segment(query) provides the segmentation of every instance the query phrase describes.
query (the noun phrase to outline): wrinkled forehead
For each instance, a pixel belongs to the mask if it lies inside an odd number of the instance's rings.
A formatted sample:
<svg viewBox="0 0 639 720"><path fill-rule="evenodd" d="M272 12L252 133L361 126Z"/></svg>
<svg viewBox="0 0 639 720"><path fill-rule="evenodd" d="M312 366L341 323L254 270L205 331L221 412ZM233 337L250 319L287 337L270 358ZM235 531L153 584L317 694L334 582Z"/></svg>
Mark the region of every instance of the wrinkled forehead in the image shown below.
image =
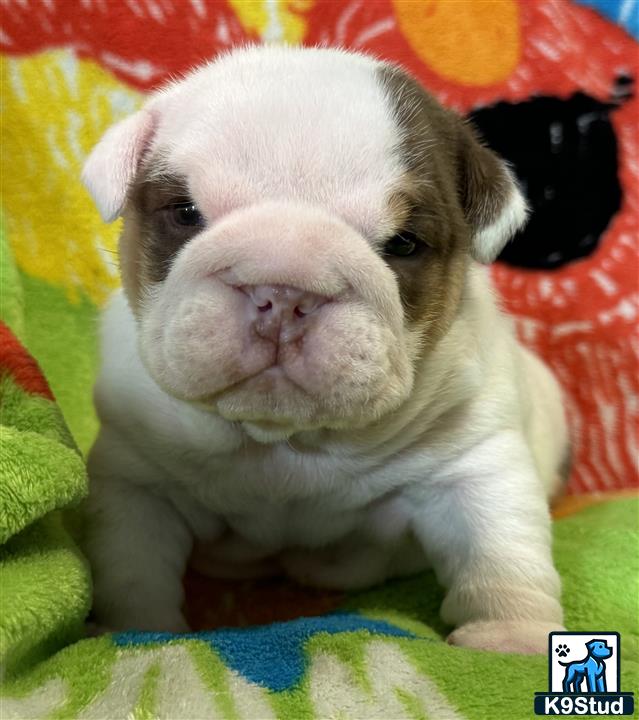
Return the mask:
<svg viewBox="0 0 639 720"><path fill-rule="evenodd" d="M151 155L160 158L169 171L185 177L191 193L203 212L214 218L264 199L289 200L319 205L340 216L370 238L386 231L389 199L400 184L404 170L399 150L400 140L396 119L375 63L371 59L321 52L272 57L232 57L204 68L158 98L160 121Z"/></svg>

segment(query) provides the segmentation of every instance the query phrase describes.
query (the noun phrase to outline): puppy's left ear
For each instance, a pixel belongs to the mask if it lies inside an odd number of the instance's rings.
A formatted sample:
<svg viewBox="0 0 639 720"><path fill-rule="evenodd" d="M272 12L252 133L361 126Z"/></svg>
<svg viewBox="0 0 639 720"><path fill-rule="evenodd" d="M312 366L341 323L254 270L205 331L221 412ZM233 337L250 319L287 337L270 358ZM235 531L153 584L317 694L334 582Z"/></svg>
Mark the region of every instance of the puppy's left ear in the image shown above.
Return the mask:
<svg viewBox="0 0 639 720"><path fill-rule="evenodd" d="M459 176L460 197L465 216L472 230L471 245L471 254L474 259L482 263L490 263L495 259L506 244L525 223L527 218L527 205L510 170L500 158L480 143L474 132L468 125L464 124L460 129L459 148Z"/></svg>
<svg viewBox="0 0 639 720"><path fill-rule="evenodd" d="M110 128L91 152L85 163L82 174L82 181L90 193L104 221L111 222L119 216L124 206L129 188L134 179L144 154L152 139L155 129L155 116L145 108L121 121Z"/></svg>

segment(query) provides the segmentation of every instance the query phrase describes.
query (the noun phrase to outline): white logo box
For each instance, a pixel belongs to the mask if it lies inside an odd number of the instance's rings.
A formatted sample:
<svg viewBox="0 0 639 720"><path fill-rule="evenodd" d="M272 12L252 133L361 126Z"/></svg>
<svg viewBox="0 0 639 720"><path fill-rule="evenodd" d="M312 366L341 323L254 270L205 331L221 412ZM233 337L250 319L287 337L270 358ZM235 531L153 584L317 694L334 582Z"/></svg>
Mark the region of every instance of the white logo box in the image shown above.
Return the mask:
<svg viewBox="0 0 639 720"><path fill-rule="evenodd" d="M587 660L588 656L587 644L592 640L603 640L612 651L611 656L603 660L606 667L606 693L619 693L619 634L615 632L589 632L585 633L577 632L552 632L549 639L550 692L563 693L563 688L562 684L566 673L566 667L562 663ZM581 693L589 693L584 680L581 689ZM560 654L557 650L567 651L567 655Z"/></svg>

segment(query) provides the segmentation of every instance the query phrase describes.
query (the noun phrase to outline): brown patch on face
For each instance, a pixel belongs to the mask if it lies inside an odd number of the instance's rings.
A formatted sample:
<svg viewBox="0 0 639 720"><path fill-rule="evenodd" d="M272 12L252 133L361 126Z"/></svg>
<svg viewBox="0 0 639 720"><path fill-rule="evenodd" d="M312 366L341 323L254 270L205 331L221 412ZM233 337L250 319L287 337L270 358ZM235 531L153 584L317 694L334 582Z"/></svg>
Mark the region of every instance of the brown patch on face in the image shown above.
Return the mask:
<svg viewBox="0 0 639 720"><path fill-rule="evenodd" d="M385 87L402 135L399 150L406 171L400 186L389 199L388 206L397 234L410 233L419 240L417 253L406 257L387 256L388 263L397 274L407 319L411 324L423 326L426 339L433 342L446 331L457 311L464 285L474 234L495 220L514 186L502 162L489 150L481 145L471 127L459 116L443 107L412 78L397 67L385 66L379 70L381 84Z"/></svg>
<svg viewBox="0 0 639 720"><path fill-rule="evenodd" d="M202 230L202 226L181 225L175 222L175 213L170 209L171 205L190 201L189 189L185 179L175 174L164 172L159 164L150 160L142 168L130 193L124 215L124 228L120 240L120 261L123 284L134 310L139 304L146 288L165 279L169 271L173 258L184 245Z"/></svg>
<svg viewBox="0 0 639 720"><path fill-rule="evenodd" d="M412 79L396 68L388 66L380 71L381 79L393 104L397 121L403 135L399 151L406 169L401 185L389 198L388 205L396 232L417 238L417 249L412 255L402 257L386 254L385 258L397 276L406 318L411 325L422 327L427 344L432 344L445 333L455 315L460 300L469 259L468 254L470 232L460 205L457 186L456 135L460 121L458 117L443 108Z"/></svg>

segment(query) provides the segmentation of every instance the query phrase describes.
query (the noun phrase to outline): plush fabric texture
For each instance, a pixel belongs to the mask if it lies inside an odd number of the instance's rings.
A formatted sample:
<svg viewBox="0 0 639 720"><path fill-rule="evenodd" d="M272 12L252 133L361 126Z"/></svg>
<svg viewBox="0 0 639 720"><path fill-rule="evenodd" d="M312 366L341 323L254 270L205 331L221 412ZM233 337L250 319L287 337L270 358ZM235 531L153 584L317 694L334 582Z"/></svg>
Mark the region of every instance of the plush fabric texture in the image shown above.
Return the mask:
<svg viewBox="0 0 639 720"><path fill-rule="evenodd" d="M0 623L0 667L9 674L28 667L64 643L72 641L78 637L90 605L90 584L88 567L63 524L59 509L72 507L85 495L87 485L84 462L74 443L46 381L38 366L5 324L0 321L0 478L0 587L2 591L2 611Z"/></svg>
<svg viewBox="0 0 639 720"><path fill-rule="evenodd" d="M443 593L429 573L356 594L316 592L280 582L213 582L192 573L186 577L187 615L195 632L185 637L126 633L82 640L91 594L89 569L73 538L74 508L87 491L83 458L97 431L90 393L96 370L96 328L99 309L118 281L115 249L120 224L104 225L79 181L83 159L108 126L139 108L145 92L219 52L246 41L341 44L403 63L444 103L463 112L487 112L498 127L505 103L526 113L527 135L506 134L514 145L551 132L538 113L540 107L562 122L566 153L573 121L595 167L611 162L620 189L604 231L558 239L552 271L527 265L516 246L492 271L497 288L523 340L547 360L564 387L574 439L574 464L566 497L555 511L555 559L562 578L567 628L621 632L621 690L637 692L639 673L639 525L637 447L639 382L636 335L639 139L636 101L628 90L638 71L637 0L477 0L406 2L399 0L248 0L146 0L71 2L52 0L41 3L11 3L2 13L2 157L0 237L0 714L1 718L326 718L532 718L533 693L547 688L547 659L461 650L442 642L448 630L437 617ZM579 206L581 217L607 188L591 187ZM569 115L585 102L580 94L588 96L591 134L580 115ZM572 188L584 173L575 165L564 180ZM548 201L562 187L547 188Z"/></svg>

